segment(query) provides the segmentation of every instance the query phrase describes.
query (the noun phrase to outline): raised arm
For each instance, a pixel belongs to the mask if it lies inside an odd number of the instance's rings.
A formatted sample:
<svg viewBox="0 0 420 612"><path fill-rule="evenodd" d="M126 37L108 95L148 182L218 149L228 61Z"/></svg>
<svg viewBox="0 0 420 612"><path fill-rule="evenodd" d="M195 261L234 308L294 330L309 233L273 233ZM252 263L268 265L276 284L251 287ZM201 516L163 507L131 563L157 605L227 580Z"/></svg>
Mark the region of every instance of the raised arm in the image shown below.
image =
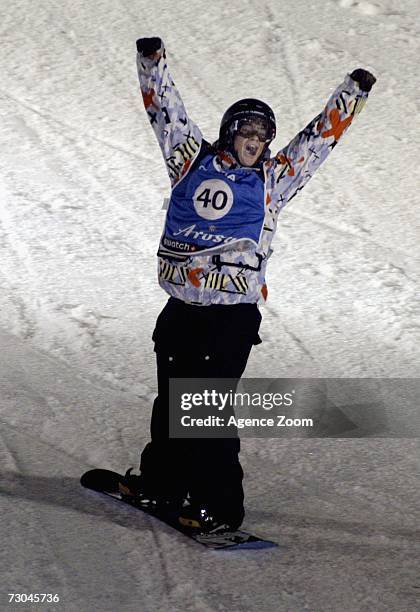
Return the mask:
<svg viewBox="0 0 420 612"><path fill-rule="evenodd" d="M144 38L137 40L137 67L140 85L145 108L163 154L172 186L174 186L186 172L199 151L202 141L202 134L197 125L188 117L183 102L168 70L164 45L160 38Z"/></svg>
<svg viewBox="0 0 420 612"><path fill-rule="evenodd" d="M282 207L293 198L305 185L336 145L339 140L349 127L355 117L362 109L366 101L369 92L376 79L373 75L362 69L358 69L346 76L345 80L332 94L322 112L318 115L281 150L277 154L271 161L274 165L275 183L271 200L278 201Z"/></svg>

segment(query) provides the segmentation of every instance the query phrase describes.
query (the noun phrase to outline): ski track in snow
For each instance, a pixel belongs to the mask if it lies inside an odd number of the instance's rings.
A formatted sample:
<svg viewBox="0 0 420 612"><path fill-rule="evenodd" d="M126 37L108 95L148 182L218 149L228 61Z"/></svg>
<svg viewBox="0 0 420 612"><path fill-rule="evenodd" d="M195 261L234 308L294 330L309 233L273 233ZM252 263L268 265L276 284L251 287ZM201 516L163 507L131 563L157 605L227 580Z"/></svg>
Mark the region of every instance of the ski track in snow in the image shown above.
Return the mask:
<svg viewBox="0 0 420 612"><path fill-rule="evenodd" d="M85 132L81 132L79 128L73 125L68 124L51 115L51 114L33 106L3 90L0 90L1 95L2 95L21 106L25 109L37 115L48 123L50 128L54 131L54 124L65 130L73 134L73 136L67 136L68 140L73 144L75 143L75 136L80 141L84 139L92 140L108 147L114 150L131 156L141 161L148 161L150 158L145 155L141 155L137 152L125 148L121 145L114 143L98 137L93 134L89 134Z"/></svg>

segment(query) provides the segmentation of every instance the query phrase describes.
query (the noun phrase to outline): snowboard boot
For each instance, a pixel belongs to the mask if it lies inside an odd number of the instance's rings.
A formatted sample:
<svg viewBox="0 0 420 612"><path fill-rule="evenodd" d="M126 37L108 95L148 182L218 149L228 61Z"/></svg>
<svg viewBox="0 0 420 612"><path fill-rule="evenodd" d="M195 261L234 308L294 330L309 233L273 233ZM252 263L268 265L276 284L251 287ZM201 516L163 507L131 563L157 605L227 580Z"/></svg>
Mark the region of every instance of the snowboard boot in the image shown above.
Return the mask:
<svg viewBox="0 0 420 612"><path fill-rule="evenodd" d="M141 475L130 474L133 468L129 468L124 477L119 484L119 490L123 497L128 501L132 500L135 505L139 505L148 510L153 510L157 512L164 510L167 512L173 511L177 512L182 507L183 499L164 496L150 489L144 485L144 480Z"/></svg>
<svg viewBox="0 0 420 612"><path fill-rule="evenodd" d="M179 513L178 520L181 525L195 532L204 533L212 533L230 531L236 531L241 524L242 520L229 519L223 520L221 516L217 516L202 504L186 503L181 509Z"/></svg>

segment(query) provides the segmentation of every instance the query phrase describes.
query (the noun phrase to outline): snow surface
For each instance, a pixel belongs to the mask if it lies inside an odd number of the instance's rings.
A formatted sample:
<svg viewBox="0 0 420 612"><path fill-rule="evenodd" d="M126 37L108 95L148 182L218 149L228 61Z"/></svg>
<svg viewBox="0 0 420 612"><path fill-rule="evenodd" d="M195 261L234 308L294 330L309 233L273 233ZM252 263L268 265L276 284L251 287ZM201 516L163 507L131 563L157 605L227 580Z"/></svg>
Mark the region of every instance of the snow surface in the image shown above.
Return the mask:
<svg viewBox="0 0 420 612"><path fill-rule="evenodd" d="M138 463L138 453L147 440L150 409L156 387L151 332L166 298L157 283L155 255L163 221L162 200L168 195L169 181L139 96L135 64L135 39L159 34L166 43L170 69L187 107L207 138L215 139L222 111L238 97L258 96L274 106L278 120L278 149L319 112L334 87L355 67L369 68L379 79L364 110L317 175L282 214L268 271L269 301L263 311L262 344L252 351L247 376L418 377L420 337L418 171L417 144L419 138L418 3L414 1L297 0L291 4L264 0L199 2L127 0L65 3L54 0L20 1L5 5L1 22L0 295L1 485L1 609L32 609L21 604L9 605L7 593L58 592L61 602L54 607L33 603L33 609L146 611L409 610L419 610L419 445L417 439L243 440L242 460L246 472L247 516L244 526L283 544L280 549L266 552L210 553L145 516L80 490L77 478L89 467L125 468Z"/></svg>

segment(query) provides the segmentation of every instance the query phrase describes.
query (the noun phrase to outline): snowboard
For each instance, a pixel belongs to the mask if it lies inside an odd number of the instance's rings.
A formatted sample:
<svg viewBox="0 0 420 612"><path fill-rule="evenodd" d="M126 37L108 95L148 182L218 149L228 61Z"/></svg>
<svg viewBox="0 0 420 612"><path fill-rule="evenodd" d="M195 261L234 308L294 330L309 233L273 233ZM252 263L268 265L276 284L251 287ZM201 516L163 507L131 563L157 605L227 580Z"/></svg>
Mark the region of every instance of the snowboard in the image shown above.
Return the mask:
<svg viewBox="0 0 420 612"><path fill-rule="evenodd" d="M220 530L210 533L201 533L193 530L181 524L178 513L143 506L136 498L121 493L119 486L125 476L112 471L101 469L92 469L83 474L80 480L81 486L127 504L141 511L162 521L184 535L210 549L224 550L251 549L264 549L278 547L277 543L259 537L242 530L230 531Z"/></svg>

